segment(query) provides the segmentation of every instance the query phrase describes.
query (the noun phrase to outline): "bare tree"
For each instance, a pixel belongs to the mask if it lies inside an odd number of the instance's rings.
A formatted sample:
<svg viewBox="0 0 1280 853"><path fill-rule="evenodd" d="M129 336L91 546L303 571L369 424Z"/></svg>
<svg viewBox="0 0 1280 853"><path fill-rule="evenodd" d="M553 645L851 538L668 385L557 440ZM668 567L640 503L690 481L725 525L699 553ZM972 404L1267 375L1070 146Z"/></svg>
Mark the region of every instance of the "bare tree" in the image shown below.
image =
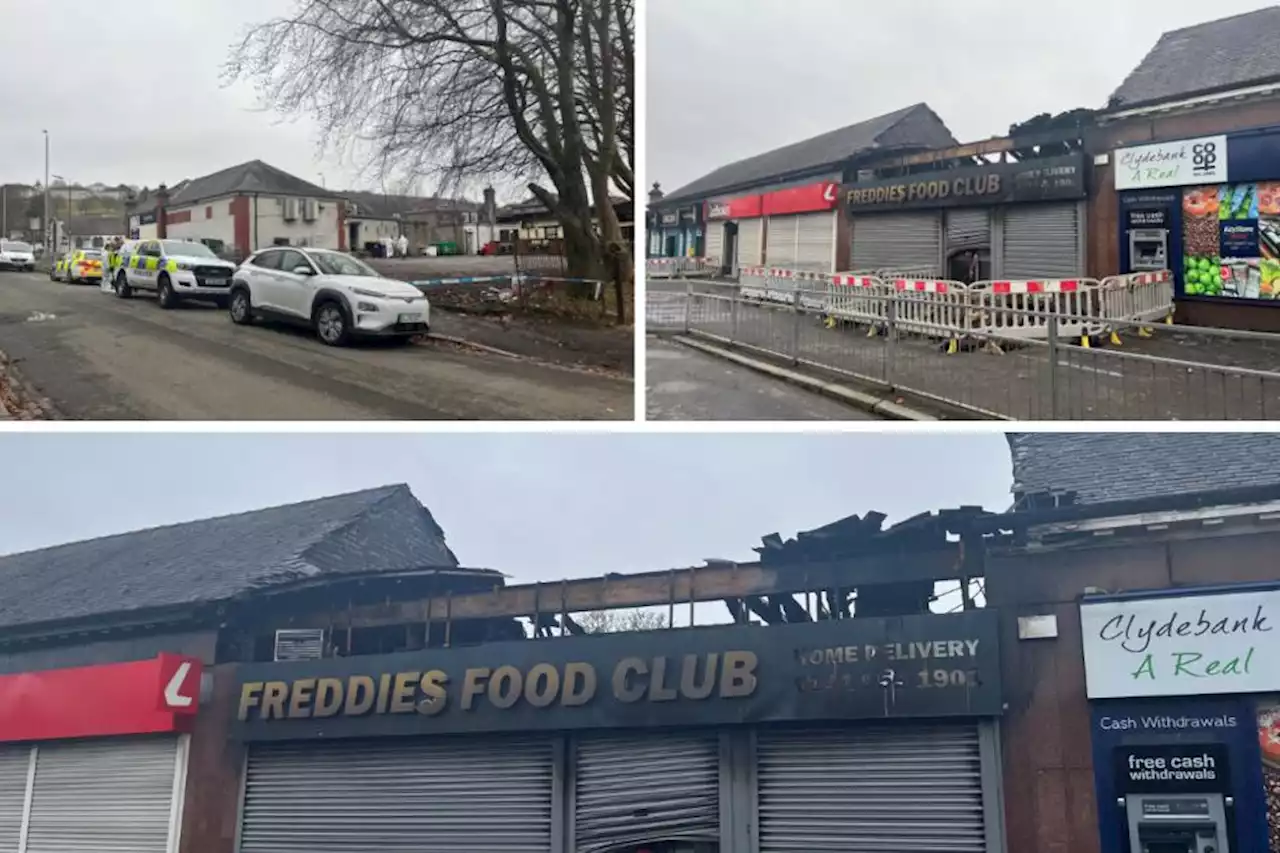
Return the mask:
<svg viewBox="0 0 1280 853"><path fill-rule="evenodd" d="M374 153L371 165L381 179L431 177L447 192L496 175L527 183L530 193L550 210L562 226L570 275L598 280L615 271L629 287L633 269L610 195L619 194L634 206L634 0L298 0L294 14L256 26L232 49L226 79L253 81L267 105L286 114L307 114L320 120L327 145L368 145Z"/></svg>
<svg viewBox="0 0 1280 853"><path fill-rule="evenodd" d="M620 632L656 630L668 627L666 615L658 611L646 610L603 610L586 612L574 615L574 620L589 634L616 633Z"/></svg>

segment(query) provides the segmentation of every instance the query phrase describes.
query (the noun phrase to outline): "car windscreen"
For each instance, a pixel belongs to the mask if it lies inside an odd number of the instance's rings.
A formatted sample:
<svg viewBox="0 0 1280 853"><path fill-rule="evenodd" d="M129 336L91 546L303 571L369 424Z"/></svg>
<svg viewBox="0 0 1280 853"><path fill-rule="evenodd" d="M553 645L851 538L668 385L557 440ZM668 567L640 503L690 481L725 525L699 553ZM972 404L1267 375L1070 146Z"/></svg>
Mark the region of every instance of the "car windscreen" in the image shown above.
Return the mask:
<svg viewBox="0 0 1280 853"><path fill-rule="evenodd" d="M352 256L333 252L311 252L310 257L323 274L334 275L344 275L374 277L378 277L379 273Z"/></svg>
<svg viewBox="0 0 1280 853"><path fill-rule="evenodd" d="M14 241L0 241L0 251L23 253L32 253L33 248L29 243Z"/></svg>
<svg viewBox="0 0 1280 853"><path fill-rule="evenodd" d="M177 241L161 241L162 250L165 255L171 255L193 257L202 257L215 258L214 253L201 243Z"/></svg>

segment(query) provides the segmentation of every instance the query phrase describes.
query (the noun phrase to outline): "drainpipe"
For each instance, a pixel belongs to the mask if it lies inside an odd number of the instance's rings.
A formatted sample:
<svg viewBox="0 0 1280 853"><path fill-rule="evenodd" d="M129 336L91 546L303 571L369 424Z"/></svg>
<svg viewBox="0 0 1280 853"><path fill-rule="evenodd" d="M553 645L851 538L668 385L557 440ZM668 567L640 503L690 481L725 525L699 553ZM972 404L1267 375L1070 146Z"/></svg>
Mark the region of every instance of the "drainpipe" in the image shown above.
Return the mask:
<svg viewBox="0 0 1280 853"><path fill-rule="evenodd" d="M258 202L259 194L255 193L253 196L253 247L252 251L257 252L260 248L258 234Z"/></svg>
<svg viewBox="0 0 1280 853"><path fill-rule="evenodd" d="M167 238L167 208L169 201L169 193L167 188L163 183L156 191L156 198L157 238L162 240Z"/></svg>

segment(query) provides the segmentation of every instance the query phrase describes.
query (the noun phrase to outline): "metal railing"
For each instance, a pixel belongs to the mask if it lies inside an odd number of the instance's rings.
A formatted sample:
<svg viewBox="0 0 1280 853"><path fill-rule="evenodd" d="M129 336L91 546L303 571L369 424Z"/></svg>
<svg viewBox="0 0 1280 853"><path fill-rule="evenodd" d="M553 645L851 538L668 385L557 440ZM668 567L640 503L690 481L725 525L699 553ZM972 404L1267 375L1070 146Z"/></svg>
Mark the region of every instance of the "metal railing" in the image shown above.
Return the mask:
<svg viewBox="0 0 1280 853"><path fill-rule="evenodd" d="M871 301L870 322L847 322L820 308L827 289L795 289L790 305L745 298L738 285L690 280L683 291L647 294L646 328L653 333L682 333L739 347L946 404L978 417L1020 420L1280 420L1280 373L1268 368L1280 354L1280 335L1134 321L1113 321L1111 328L1125 343L1121 346L1100 346L1097 338L1076 338L1065 332L1095 318L1059 313L1048 303L1001 309L1047 327L1044 340L1010 335L976 320L962 337L942 336L922 320L940 307L928 294L901 292L859 297Z"/></svg>

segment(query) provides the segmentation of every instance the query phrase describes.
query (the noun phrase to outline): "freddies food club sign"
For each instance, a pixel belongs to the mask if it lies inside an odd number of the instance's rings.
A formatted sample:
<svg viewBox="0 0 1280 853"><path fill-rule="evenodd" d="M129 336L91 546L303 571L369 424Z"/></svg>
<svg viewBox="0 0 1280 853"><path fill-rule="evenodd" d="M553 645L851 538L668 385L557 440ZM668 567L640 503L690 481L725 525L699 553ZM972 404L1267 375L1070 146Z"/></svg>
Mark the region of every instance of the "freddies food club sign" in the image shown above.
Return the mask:
<svg viewBox="0 0 1280 853"><path fill-rule="evenodd" d="M1280 634L1280 590L1255 590L1246 592L1087 601L1081 603L1081 623L1088 697L1092 699L1267 692L1280 690L1280 654L1275 653Z"/></svg>
<svg viewBox="0 0 1280 853"><path fill-rule="evenodd" d="M242 666L237 671L235 731L245 740L680 725L707 725L793 720L999 715L1002 710L995 612L981 610L961 614L862 620L854 619L767 627L729 626L510 642L371 657Z"/></svg>

